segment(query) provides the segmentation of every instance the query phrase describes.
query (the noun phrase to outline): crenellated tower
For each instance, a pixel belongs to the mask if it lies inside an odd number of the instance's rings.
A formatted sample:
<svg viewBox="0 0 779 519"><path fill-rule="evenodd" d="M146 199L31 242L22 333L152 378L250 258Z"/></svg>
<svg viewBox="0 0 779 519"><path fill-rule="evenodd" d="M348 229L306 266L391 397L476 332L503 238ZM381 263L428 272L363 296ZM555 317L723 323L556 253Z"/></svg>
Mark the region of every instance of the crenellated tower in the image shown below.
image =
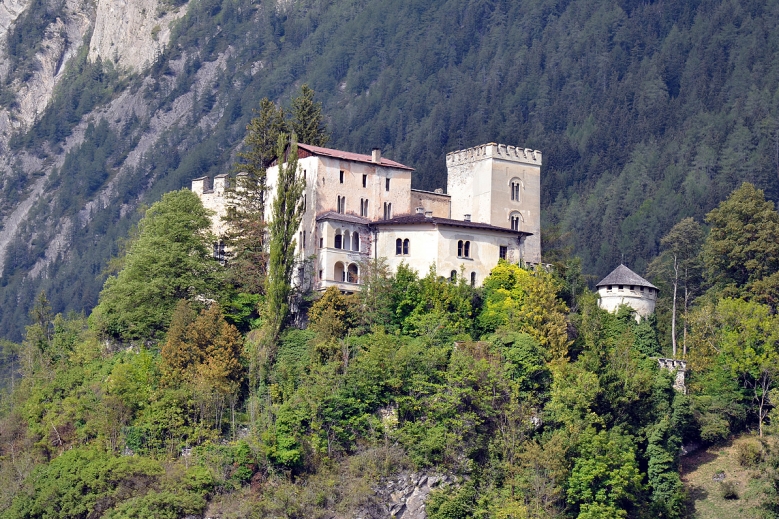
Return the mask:
<svg viewBox="0 0 779 519"><path fill-rule="evenodd" d="M448 177L447 192L451 197L451 218L456 219L468 218L472 221L532 233L532 235L524 238L519 250L522 257L510 260L541 263L541 250L540 171L542 163L541 151L495 143L489 143L475 147L448 153L446 157Z"/></svg>

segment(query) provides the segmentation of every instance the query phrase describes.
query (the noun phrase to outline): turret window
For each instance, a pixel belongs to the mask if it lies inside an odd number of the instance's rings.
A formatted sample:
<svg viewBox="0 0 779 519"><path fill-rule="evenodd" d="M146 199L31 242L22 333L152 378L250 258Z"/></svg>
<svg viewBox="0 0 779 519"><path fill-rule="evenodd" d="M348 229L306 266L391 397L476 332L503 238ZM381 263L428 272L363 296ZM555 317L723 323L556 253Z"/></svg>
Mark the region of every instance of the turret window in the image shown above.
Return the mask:
<svg viewBox="0 0 779 519"><path fill-rule="evenodd" d="M522 219L521 213L517 212L512 212L510 215L510 226L511 230L515 231L519 231L520 229L520 223Z"/></svg>
<svg viewBox="0 0 779 519"><path fill-rule="evenodd" d="M509 184L511 200L517 202L521 202L521 192L522 184L521 180L517 178L512 178Z"/></svg>

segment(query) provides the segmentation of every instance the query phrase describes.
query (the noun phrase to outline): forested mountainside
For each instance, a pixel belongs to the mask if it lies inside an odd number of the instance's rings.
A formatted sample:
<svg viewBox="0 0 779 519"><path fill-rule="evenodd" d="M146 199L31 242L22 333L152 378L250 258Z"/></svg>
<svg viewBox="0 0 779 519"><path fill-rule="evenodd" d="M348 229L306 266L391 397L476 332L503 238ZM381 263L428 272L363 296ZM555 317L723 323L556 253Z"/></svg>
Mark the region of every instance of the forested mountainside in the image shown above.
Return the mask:
<svg viewBox="0 0 779 519"><path fill-rule="evenodd" d="M109 265L142 207L199 176L229 172L254 107L264 95L283 104L306 82L318 93L332 132L331 146L358 152L381 146L386 156L416 168L414 187L429 189L445 186L445 153L492 140L544 150L543 187L544 221L555 247L572 247L587 273L603 275L622 259L640 273L659 249L659 239L683 216L701 217L744 180L752 181L772 199L779 197L779 133L776 4L769 2L708 1L662 2L571 0L328 1L304 0L250 2L242 0L132 1L119 10L110 2L47 1L11 2L3 2L3 46L0 50L2 152L0 334L18 340L35 294L45 290L55 311L87 311L95 304Z"/></svg>

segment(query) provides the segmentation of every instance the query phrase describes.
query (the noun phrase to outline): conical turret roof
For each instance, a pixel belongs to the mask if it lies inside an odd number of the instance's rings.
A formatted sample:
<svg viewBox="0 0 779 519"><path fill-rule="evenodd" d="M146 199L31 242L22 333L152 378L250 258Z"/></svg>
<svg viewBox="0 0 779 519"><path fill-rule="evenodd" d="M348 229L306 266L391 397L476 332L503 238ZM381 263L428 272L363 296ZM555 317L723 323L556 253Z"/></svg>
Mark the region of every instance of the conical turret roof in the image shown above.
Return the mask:
<svg viewBox="0 0 779 519"><path fill-rule="evenodd" d="M623 264L621 264L598 283L596 287L607 285L627 285L642 286L657 289L654 285L649 282L631 270Z"/></svg>

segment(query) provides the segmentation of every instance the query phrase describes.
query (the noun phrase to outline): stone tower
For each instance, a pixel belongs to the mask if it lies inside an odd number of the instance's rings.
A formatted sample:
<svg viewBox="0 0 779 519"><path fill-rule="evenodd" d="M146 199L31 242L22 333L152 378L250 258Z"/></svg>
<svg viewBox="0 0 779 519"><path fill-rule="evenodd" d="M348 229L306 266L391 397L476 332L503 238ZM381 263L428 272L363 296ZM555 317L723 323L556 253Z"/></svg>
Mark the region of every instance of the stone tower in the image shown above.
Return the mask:
<svg viewBox="0 0 779 519"><path fill-rule="evenodd" d="M489 143L480 146L448 153L446 159L448 175L447 192L451 197L451 218L459 220L470 218L471 221L532 233L522 241L521 258L514 259L532 263L541 263L540 172L543 157L540 151L501 144Z"/></svg>
<svg viewBox="0 0 779 519"><path fill-rule="evenodd" d="M617 311L620 305L624 304L636 310L636 319L645 318L653 313L658 293L658 289L653 285L621 263L620 265L596 285L600 296L599 306L612 313Z"/></svg>

